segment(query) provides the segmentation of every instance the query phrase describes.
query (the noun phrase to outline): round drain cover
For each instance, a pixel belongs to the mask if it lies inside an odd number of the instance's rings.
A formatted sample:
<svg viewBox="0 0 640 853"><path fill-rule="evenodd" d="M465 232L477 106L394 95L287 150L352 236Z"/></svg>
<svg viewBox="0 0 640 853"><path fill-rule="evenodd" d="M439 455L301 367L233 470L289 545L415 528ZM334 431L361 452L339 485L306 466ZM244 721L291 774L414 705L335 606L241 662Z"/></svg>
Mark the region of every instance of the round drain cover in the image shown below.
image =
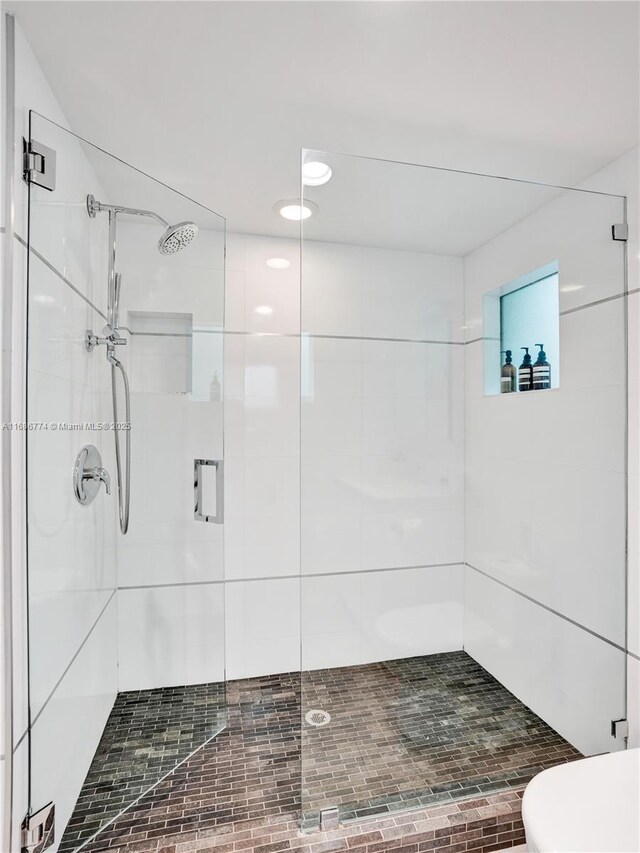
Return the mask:
<svg viewBox="0 0 640 853"><path fill-rule="evenodd" d="M326 725L330 722L331 716L328 712L318 709L311 709L305 715L305 721L312 726L319 727Z"/></svg>

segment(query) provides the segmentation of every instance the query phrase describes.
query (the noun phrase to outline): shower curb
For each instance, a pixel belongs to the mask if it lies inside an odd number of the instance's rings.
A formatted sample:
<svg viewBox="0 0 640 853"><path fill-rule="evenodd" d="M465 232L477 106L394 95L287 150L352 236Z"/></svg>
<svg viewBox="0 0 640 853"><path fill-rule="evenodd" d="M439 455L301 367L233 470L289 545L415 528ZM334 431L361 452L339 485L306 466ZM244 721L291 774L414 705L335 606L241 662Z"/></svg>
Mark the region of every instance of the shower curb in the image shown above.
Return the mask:
<svg viewBox="0 0 640 853"><path fill-rule="evenodd" d="M398 853L488 853L524 844L525 838L521 812L523 788L480 798L351 823L338 829L301 834L298 820L290 815L242 821L212 829L163 836L109 848L109 853L250 853L285 853L289 851L301 853L382 853L389 850Z"/></svg>

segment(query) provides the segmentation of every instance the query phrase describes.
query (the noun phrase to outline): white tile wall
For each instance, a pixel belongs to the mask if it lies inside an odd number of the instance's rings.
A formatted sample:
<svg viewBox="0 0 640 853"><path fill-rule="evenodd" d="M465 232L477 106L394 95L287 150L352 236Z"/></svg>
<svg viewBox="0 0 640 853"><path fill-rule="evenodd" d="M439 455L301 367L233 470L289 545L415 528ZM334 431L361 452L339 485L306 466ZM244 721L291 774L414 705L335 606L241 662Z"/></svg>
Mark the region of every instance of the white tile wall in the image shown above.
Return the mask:
<svg viewBox="0 0 640 853"><path fill-rule="evenodd" d="M466 562L622 646L625 641L625 307L622 298L563 315L560 330L562 358L559 390L538 394L483 397L482 342L466 346L466 408L465 412L466 482ZM624 714L624 655L610 645L468 569L466 577L465 647L489 671L581 750L592 753L619 747L609 738L610 713ZM482 294L556 259L559 263L561 311L620 293L624 287L622 247L611 240L610 225L623 217L620 199L563 193L555 200L465 258L466 323L469 341L481 334Z"/></svg>
<svg viewBox="0 0 640 853"><path fill-rule="evenodd" d="M302 578L302 656L303 670L362 664L423 654L459 650L462 646L462 607L463 573L462 565L418 569L307 577Z"/></svg>
<svg viewBox="0 0 640 853"><path fill-rule="evenodd" d="M299 332L299 274L296 242L232 234L228 237L225 356L225 436L226 482L225 571L227 580L269 578L226 585L227 656L230 678L296 669L300 667L299 630L299 483L302 464L303 571L323 573L391 565L422 565L426 562L459 562L462 558L462 387L463 353L460 347L303 337L302 377L298 338L233 333L275 332L286 335ZM313 332L399 336L454 338L462 321L460 262L454 259L313 243L305 254L304 296L314 317ZM390 656L424 653L440 645L434 628L421 644L405 605L418 599L427 610L442 592L436 581L442 570L434 568L430 583L415 586L417 579L398 573L394 580L406 593L396 615L377 613L374 592L369 595L366 612L361 611L366 577L326 578L337 606L358 612L353 644L329 629L303 638L313 645L316 664L332 666L346 659L371 660L385 647ZM451 601L444 645L461 647L461 591L458 567L446 567L444 588ZM285 257L292 262L287 270L270 270L265 263L269 257ZM303 390L302 460L299 456L299 390ZM387 297L390 278L396 287L395 298ZM368 628L372 619L385 625L381 630ZM255 308L273 308L265 314Z"/></svg>
<svg viewBox="0 0 640 853"><path fill-rule="evenodd" d="M464 359L462 347L413 343L312 338L304 350L302 420L302 574L460 562L463 558L463 396L462 376Z"/></svg>
<svg viewBox="0 0 640 853"><path fill-rule="evenodd" d="M115 597L85 643L51 699L33 725L32 738L33 772L31 776L31 802L42 806L54 798L56 807L56 841L51 850L55 853L64 828L71 814L117 693L117 648L113 641L117 631Z"/></svg>
<svg viewBox="0 0 640 853"><path fill-rule="evenodd" d="M465 259L465 325L467 329L467 341L482 336L483 307L482 302L484 293L516 280L552 261L558 261L560 281L560 310L563 311L619 293L622 289L623 263L620 244L611 239L611 225L622 220L623 212L621 198L562 191L557 198L470 254Z"/></svg>
<svg viewBox="0 0 640 853"><path fill-rule="evenodd" d="M299 568L299 339L292 337L264 337L227 335L225 368L230 374L226 384L228 394L225 398L226 519L225 526L225 574L229 579L297 575Z"/></svg>
<svg viewBox="0 0 640 853"><path fill-rule="evenodd" d="M152 587L139 589L120 589L118 593L119 689L123 691L220 681L224 680L224 593L222 584L198 584L187 586Z"/></svg>
<svg viewBox="0 0 640 853"><path fill-rule="evenodd" d="M624 717L624 653L536 604L467 568L465 580L465 650L523 702L584 754L594 754L623 748L610 735L610 721Z"/></svg>
<svg viewBox="0 0 640 853"><path fill-rule="evenodd" d="M461 298L462 264L461 258L318 242L306 239L304 249L302 327L304 333L456 341L463 340L463 312Z"/></svg>
<svg viewBox="0 0 640 853"><path fill-rule="evenodd" d="M234 679L300 670L300 578L285 578L225 583L227 658L227 678Z"/></svg>

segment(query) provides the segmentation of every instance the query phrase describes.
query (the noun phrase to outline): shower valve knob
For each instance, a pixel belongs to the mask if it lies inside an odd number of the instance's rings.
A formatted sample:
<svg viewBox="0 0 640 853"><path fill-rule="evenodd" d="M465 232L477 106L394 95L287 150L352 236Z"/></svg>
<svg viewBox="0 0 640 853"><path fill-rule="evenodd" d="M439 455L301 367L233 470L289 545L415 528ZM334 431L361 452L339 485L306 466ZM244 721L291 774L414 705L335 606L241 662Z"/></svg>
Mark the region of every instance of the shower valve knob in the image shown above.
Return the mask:
<svg viewBox="0 0 640 853"><path fill-rule="evenodd" d="M103 482L105 486L105 491L109 496L111 492L110 481L110 476L107 470L101 467L84 469L82 474L83 480L92 480L98 482Z"/></svg>
<svg viewBox="0 0 640 853"><path fill-rule="evenodd" d="M104 483L106 493L111 494L111 486L110 475L102 465L101 455L94 445L87 445L81 449L76 459L73 471L73 483L74 493L78 502L84 505L90 504L95 498L100 488L100 484Z"/></svg>

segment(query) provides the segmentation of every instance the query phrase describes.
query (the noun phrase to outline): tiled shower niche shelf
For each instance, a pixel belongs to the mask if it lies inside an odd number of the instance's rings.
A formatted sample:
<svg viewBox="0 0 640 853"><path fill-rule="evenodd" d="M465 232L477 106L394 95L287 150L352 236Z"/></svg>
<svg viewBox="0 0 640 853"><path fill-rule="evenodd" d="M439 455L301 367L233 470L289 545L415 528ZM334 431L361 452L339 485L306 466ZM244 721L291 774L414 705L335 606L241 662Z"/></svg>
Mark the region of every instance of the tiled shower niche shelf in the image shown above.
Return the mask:
<svg viewBox="0 0 640 853"><path fill-rule="evenodd" d="M484 335L483 340L483 387L485 396L515 397L528 392L519 390L518 371L525 355L524 347L528 347L532 366L536 363L539 345L543 346L547 361L550 365L550 388L529 390L553 390L559 388L560 351L559 340L559 271L557 261L553 261L507 284L486 293L483 300ZM507 349L512 351L512 363L516 372L516 391L501 394L501 370L505 362Z"/></svg>

